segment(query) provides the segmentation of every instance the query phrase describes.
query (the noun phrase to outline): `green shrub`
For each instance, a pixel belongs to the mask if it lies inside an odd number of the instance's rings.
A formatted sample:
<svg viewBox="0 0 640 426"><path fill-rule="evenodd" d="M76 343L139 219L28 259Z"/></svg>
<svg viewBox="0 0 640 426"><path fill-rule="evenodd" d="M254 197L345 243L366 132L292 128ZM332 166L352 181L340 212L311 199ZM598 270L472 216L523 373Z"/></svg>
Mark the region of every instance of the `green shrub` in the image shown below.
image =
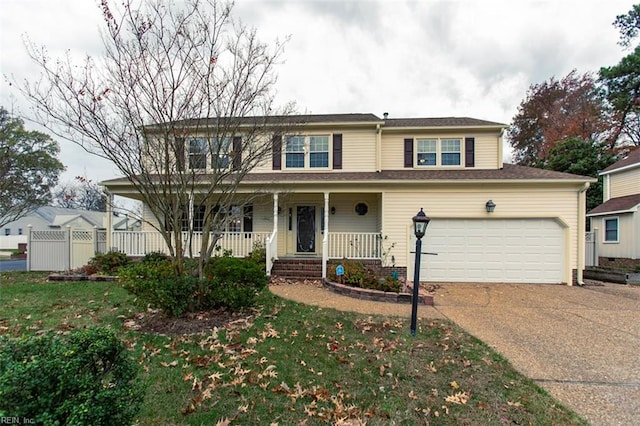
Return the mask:
<svg viewBox="0 0 640 426"><path fill-rule="evenodd" d="M353 287L368 288L374 288L377 284L378 281L376 275L369 269L363 263L345 259L341 264L344 266L344 274L339 278L335 273L335 268L331 268L330 275L329 274L330 279Z"/></svg>
<svg viewBox="0 0 640 426"><path fill-rule="evenodd" d="M36 424L96 425L131 424L139 410L143 397L143 389L136 383L137 365L129 359L126 348L110 330L95 328L73 332L67 336L48 335L15 339L0 339L0 416L32 418Z"/></svg>
<svg viewBox="0 0 640 426"><path fill-rule="evenodd" d="M261 241L256 241L253 246L250 254L247 258L257 264L261 266L263 270L265 269L266 259L266 248L265 243Z"/></svg>
<svg viewBox="0 0 640 426"><path fill-rule="evenodd" d="M142 263L147 264L151 263L152 264L162 263L171 259L164 253L160 252L151 252L146 254L145 255L140 261Z"/></svg>
<svg viewBox="0 0 640 426"><path fill-rule="evenodd" d="M89 260L89 265L96 269L99 272L105 274L114 274L119 268L128 264L129 262L127 257L125 253L120 252L116 251L110 251L106 253L100 253L96 254L93 258Z"/></svg>
<svg viewBox="0 0 640 426"><path fill-rule="evenodd" d="M237 309L250 306L254 303L257 293L266 287L268 280L264 269L252 260L224 256L211 258L205 268L204 272L207 279L202 290L201 299L206 307L218 307L222 306Z"/></svg>
<svg viewBox="0 0 640 426"><path fill-rule="evenodd" d="M187 311L195 309L194 295L198 286L198 278L189 276L177 277L172 261L152 258L148 260L130 264L120 269L119 274L120 284L128 291L137 296L139 305L161 309L166 315L178 316Z"/></svg>
<svg viewBox="0 0 640 426"><path fill-rule="evenodd" d="M336 274L335 267L330 268L328 278L333 281L342 283L350 286L355 287L391 292L400 292L402 288L402 283L399 279L391 277L386 277L379 279L374 272L363 263L345 259L341 263L344 268L344 273L340 278Z"/></svg>

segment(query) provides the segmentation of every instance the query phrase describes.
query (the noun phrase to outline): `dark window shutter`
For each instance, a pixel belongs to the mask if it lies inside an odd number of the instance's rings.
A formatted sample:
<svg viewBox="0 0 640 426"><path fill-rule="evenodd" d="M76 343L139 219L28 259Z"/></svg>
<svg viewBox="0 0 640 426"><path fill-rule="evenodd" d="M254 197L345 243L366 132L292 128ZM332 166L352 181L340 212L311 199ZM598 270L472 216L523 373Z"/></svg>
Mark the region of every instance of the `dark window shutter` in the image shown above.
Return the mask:
<svg viewBox="0 0 640 426"><path fill-rule="evenodd" d="M184 171L185 167L185 138L180 137L176 137L174 141L175 145L174 149L176 157L176 165L177 171Z"/></svg>
<svg viewBox="0 0 640 426"><path fill-rule="evenodd" d="M342 169L342 134L333 134L333 169Z"/></svg>
<svg viewBox="0 0 640 426"><path fill-rule="evenodd" d="M465 167L475 167L475 137L466 137L465 140Z"/></svg>
<svg viewBox="0 0 640 426"><path fill-rule="evenodd" d="M414 141L411 137L411 139L407 138L408 139L404 139L404 167L410 168L413 167L413 151Z"/></svg>
<svg viewBox="0 0 640 426"><path fill-rule="evenodd" d="M282 154L282 135L274 135L272 139L272 170L281 170Z"/></svg>
<svg viewBox="0 0 640 426"><path fill-rule="evenodd" d="M243 216L243 224L244 232L248 233L253 232L253 205L249 205L244 207Z"/></svg>
<svg viewBox="0 0 640 426"><path fill-rule="evenodd" d="M233 170L240 170L241 166L242 158L242 138L237 136L233 138Z"/></svg>

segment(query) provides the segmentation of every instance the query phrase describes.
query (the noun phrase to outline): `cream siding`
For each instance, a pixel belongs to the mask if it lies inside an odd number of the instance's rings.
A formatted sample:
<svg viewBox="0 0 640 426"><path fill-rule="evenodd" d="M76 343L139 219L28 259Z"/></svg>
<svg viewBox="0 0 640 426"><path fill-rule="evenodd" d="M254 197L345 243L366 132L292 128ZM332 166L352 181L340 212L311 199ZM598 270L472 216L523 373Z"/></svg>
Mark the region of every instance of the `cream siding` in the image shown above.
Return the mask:
<svg viewBox="0 0 640 426"><path fill-rule="evenodd" d="M640 166L632 169L610 174L610 190L611 198L615 198L640 193Z"/></svg>
<svg viewBox="0 0 640 426"><path fill-rule="evenodd" d="M484 135L475 137L475 169L496 169L500 167L499 161L500 159L500 152L501 139L495 136Z"/></svg>
<svg viewBox="0 0 640 426"><path fill-rule="evenodd" d="M342 155L342 172L371 172L376 170L376 132L373 130L361 130L357 131L343 132Z"/></svg>
<svg viewBox="0 0 640 426"><path fill-rule="evenodd" d="M412 224L411 218L422 208L433 221L442 218L475 218L490 219L513 218L553 218L565 229L565 265L570 266L565 272L566 282L571 282L571 269L576 269L578 264L577 255L578 234L577 199L577 189L548 189L533 186L529 188L519 187L511 190L483 184L482 188L459 190L445 188L419 191L398 191L385 193L383 210L384 224L382 233L388 236L391 243L396 243L393 253L399 266L407 265L407 259L412 248L408 246ZM493 214L486 213L485 204L488 199L492 199L497 206ZM428 229L423 243L424 251L428 252Z"/></svg>
<svg viewBox="0 0 640 426"><path fill-rule="evenodd" d="M640 212L630 213L616 214L594 217L591 218L591 228L597 230L598 252L598 256L603 257L640 259ZM605 230L604 219L618 218L618 242L604 242L604 236Z"/></svg>
<svg viewBox="0 0 640 426"><path fill-rule="evenodd" d="M155 229L152 224L159 226L159 222L154 216L151 211L149 207L146 203L142 203L142 217L143 219L141 227L141 231L154 231Z"/></svg>

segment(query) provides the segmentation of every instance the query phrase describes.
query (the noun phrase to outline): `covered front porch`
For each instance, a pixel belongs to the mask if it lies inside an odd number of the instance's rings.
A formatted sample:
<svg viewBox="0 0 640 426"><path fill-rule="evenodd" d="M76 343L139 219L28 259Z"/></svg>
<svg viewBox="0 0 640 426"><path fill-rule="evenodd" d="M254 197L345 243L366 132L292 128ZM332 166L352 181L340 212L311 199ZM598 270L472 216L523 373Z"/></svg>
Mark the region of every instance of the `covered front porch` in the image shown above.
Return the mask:
<svg viewBox="0 0 640 426"><path fill-rule="evenodd" d="M382 260L384 256L381 209L382 194L378 193L280 192L255 196L248 208L241 209L243 217L236 221L237 226L224 232L217 244L220 253L227 250L235 257L247 257L255 248L264 247L266 254L266 273L271 274L274 261L280 258L322 259L322 277L327 277L327 265L330 259L369 259ZM152 252L168 253L168 248L160 233L148 226L141 231L112 231L109 236L108 247L125 253L130 256L140 256ZM182 233L185 256L198 257L202 232L192 231Z"/></svg>

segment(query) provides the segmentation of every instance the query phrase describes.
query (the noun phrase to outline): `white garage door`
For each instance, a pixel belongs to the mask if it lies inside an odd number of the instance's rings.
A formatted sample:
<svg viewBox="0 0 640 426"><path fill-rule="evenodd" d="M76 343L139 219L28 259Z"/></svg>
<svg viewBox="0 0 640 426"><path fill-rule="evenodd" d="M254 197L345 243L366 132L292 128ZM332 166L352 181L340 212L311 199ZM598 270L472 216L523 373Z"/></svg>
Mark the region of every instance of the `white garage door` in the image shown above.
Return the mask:
<svg viewBox="0 0 640 426"><path fill-rule="evenodd" d="M432 219L423 238L422 252L438 253L438 256L422 255L420 281L453 282L559 283L563 282L564 250L563 230L557 222L547 219L488 220L472 219ZM408 271L409 279L413 279L413 266L415 255L411 253ZM410 252L415 251L415 237L411 237Z"/></svg>

